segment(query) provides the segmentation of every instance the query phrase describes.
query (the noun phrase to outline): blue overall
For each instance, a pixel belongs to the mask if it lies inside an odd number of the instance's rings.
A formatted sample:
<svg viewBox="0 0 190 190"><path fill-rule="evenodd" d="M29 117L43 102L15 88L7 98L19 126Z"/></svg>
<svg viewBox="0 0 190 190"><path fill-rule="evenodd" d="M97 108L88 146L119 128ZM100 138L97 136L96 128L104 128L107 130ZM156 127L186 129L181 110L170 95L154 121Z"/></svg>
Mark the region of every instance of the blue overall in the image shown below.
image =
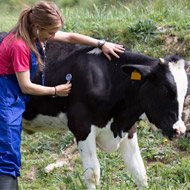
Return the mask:
<svg viewBox="0 0 190 190"><path fill-rule="evenodd" d="M22 93L15 74L0 76L0 175L10 175L14 177L20 176L21 158L20 147L21 143L22 121L22 116L25 109L25 104L29 99L28 95ZM35 54L32 51L31 56L31 62L30 77L31 81L33 80L36 70L37 72L38 67Z"/></svg>

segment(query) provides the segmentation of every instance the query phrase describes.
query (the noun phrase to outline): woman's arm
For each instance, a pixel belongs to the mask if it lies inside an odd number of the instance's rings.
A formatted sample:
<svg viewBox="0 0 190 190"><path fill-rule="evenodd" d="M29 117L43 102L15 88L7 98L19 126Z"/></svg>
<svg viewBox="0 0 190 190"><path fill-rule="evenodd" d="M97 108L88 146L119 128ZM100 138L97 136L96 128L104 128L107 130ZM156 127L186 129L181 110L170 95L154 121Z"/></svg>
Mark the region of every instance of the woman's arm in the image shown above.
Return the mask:
<svg viewBox="0 0 190 190"><path fill-rule="evenodd" d="M100 41L96 39L88 36L83 35L76 33L71 33L58 31L55 35L54 40L62 42L73 43L84 45L89 45L93 46L98 47L98 42ZM109 42L107 42L102 46L102 50L106 57L110 60L111 60L110 53L116 57L119 58L119 57L116 52L121 53L125 50L122 45L117 44Z"/></svg>
<svg viewBox="0 0 190 190"><path fill-rule="evenodd" d="M84 45L89 45L96 46L97 48L98 44L98 40L81 34L75 33L65 32L59 31L55 33L55 35L54 40L63 42L72 43Z"/></svg>
<svg viewBox="0 0 190 190"><path fill-rule="evenodd" d="M58 85L55 87L49 87L36 84L32 83L30 80L30 73L29 71L26 71L22 72L16 72L17 79L20 87L22 91L24 94L37 95L53 95L64 96L68 96L69 93L71 89L71 84L69 83L64 84L60 85Z"/></svg>

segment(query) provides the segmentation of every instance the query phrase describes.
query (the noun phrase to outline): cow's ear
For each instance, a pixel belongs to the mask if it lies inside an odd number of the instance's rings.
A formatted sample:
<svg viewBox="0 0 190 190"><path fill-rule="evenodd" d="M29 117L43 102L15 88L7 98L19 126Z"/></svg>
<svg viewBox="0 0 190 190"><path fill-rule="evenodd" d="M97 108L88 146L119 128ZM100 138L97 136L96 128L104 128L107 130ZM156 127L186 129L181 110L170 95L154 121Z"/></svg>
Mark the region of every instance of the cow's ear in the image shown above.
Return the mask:
<svg viewBox="0 0 190 190"><path fill-rule="evenodd" d="M143 78L150 74L152 72L152 68L151 66L139 65L122 65L121 68L124 73L130 76L131 76L132 72L136 71L140 73Z"/></svg>

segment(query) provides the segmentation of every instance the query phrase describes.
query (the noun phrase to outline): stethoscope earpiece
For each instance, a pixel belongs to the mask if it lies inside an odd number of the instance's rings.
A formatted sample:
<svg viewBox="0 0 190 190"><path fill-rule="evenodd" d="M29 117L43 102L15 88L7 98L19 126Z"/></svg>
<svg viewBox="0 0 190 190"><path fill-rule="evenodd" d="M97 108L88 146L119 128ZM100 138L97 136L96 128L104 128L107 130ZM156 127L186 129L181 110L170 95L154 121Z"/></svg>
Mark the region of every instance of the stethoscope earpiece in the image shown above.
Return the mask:
<svg viewBox="0 0 190 190"><path fill-rule="evenodd" d="M38 27L36 32L38 37L39 39L39 31Z"/></svg>

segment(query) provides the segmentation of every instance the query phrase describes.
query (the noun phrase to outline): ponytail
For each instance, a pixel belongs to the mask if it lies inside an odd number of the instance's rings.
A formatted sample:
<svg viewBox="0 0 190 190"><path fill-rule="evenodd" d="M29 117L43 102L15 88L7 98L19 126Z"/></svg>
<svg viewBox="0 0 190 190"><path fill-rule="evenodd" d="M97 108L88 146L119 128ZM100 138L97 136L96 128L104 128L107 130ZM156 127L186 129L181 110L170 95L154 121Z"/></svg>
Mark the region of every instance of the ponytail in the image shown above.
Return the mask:
<svg viewBox="0 0 190 190"><path fill-rule="evenodd" d="M26 44L30 52L32 51L34 52L36 56L37 62L39 66L43 64L43 62L41 59L35 43L33 32L33 27L36 23L37 24L43 28L45 29L57 27L60 27L64 24L63 19L61 14L59 10L56 5L52 2L44 2L42 1L35 5L32 9L29 7L24 8L20 13L18 21L16 25L12 30L15 35L16 38L21 38Z"/></svg>

